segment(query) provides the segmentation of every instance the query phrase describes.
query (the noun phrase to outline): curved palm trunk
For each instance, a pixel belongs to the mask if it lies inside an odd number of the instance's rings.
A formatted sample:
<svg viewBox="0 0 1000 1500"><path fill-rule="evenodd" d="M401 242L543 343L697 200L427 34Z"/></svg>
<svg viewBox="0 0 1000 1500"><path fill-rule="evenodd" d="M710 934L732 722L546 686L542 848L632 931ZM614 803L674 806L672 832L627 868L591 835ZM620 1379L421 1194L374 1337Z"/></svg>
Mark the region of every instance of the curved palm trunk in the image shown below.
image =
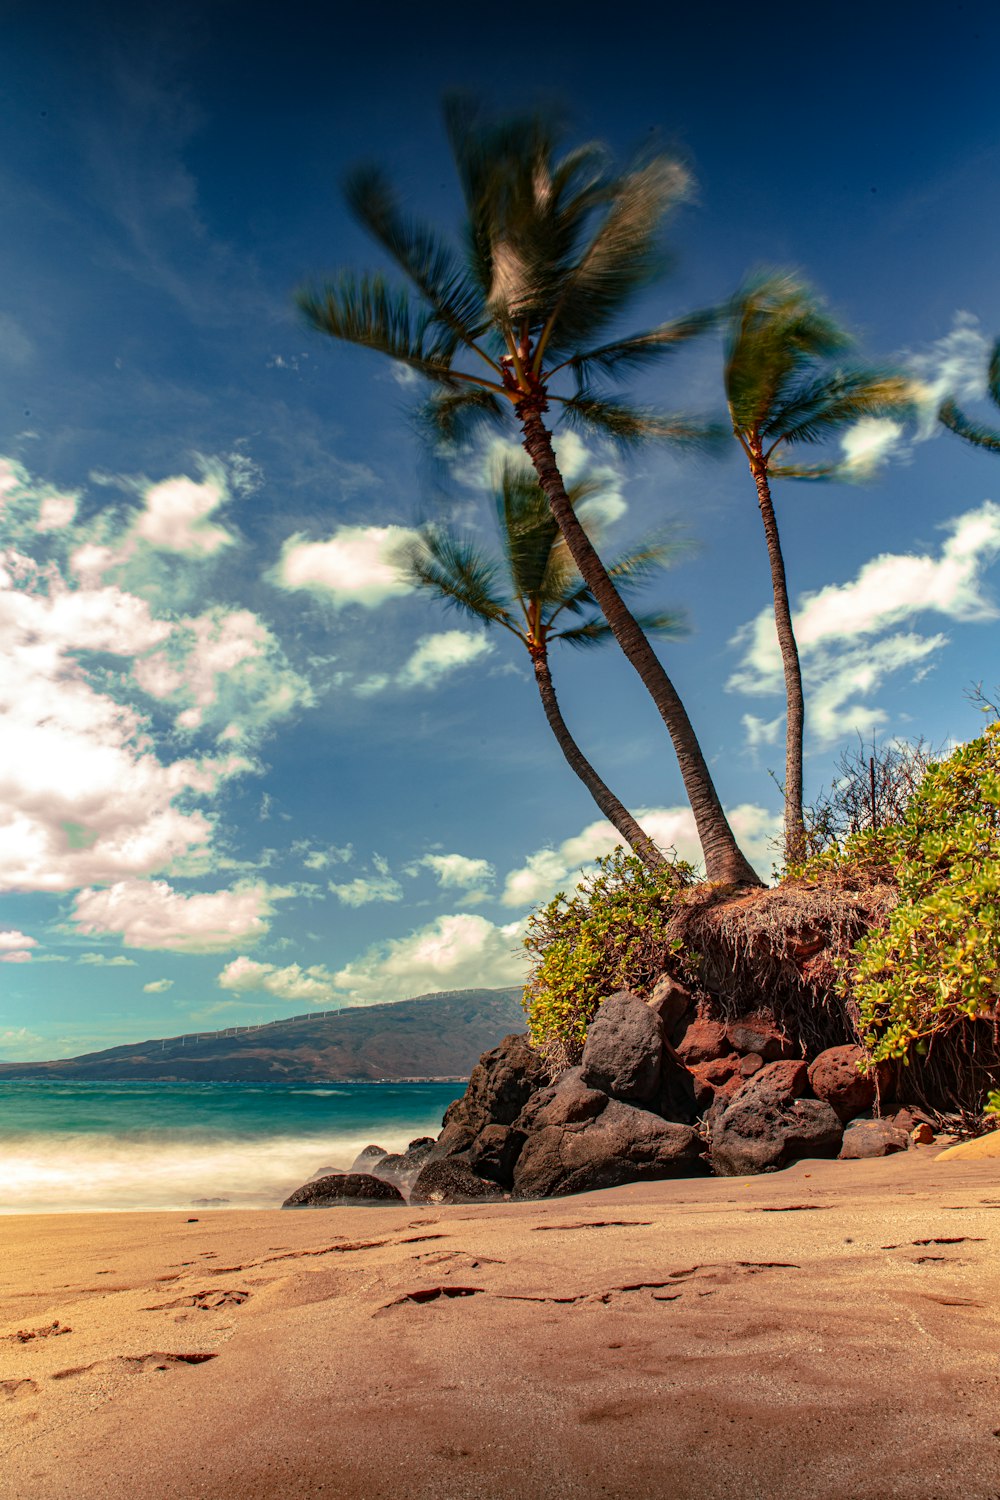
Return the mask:
<svg viewBox="0 0 1000 1500"><path fill-rule="evenodd" d="M766 539L772 579L775 623L783 665L787 707L784 826L786 863L798 863L805 857L805 834L803 816L803 770L804 694L798 649L794 634L783 557L763 456L755 455L751 462Z"/></svg>
<svg viewBox="0 0 1000 1500"><path fill-rule="evenodd" d="M600 558L575 515L556 464L549 433L538 410L525 403L518 412L522 425L523 445L530 458L555 519L579 571L601 609L617 641L648 690L670 734L701 843L708 880L734 884L757 885L763 884L740 850L726 818L708 768L684 706L650 644L617 591Z"/></svg>
<svg viewBox="0 0 1000 1500"><path fill-rule="evenodd" d="M668 868L668 862L624 806L610 790L580 750L567 727L558 704L546 657L543 650L533 650L532 655L536 682L548 722L569 766L588 789L596 804L647 868L654 871Z"/></svg>

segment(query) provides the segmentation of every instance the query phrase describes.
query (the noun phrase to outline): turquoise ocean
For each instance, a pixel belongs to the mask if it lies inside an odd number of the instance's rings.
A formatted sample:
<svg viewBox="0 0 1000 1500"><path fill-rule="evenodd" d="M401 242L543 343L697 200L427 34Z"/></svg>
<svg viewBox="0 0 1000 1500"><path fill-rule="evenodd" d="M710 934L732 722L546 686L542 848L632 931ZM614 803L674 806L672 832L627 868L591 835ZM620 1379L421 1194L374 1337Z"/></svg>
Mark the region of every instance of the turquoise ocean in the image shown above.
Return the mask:
<svg viewBox="0 0 1000 1500"><path fill-rule="evenodd" d="M438 1133L446 1106L465 1091L463 1083L170 1083L38 1081L0 1082L0 1213L277 1207L292 1190L325 1167L346 1170L364 1145L374 1143L400 1151L415 1137Z"/></svg>

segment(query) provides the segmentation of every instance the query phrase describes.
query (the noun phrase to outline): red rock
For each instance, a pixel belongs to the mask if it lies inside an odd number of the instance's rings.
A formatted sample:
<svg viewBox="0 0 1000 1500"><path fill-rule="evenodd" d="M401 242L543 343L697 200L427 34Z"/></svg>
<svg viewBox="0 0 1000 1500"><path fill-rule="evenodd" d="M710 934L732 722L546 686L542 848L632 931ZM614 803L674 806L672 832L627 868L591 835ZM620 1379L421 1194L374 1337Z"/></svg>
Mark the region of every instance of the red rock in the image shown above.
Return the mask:
<svg viewBox="0 0 1000 1500"><path fill-rule="evenodd" d="M729 1042L736 1051L746 1054L757 1054L766 1062L795 1057L796 1046L778 1024L773 1015L767 1012L756 1012L729 1023L726 1029Z"/></svg>
<svg viewBox="0 0 1000 1500"><path fill-rule="evenodd" d="M935 1138L935 1133L932 1127L925 1122L919 1122L909 1133L909 1140L912 1145L923 1145L930 1144Z"/></svg>
<svg viewBox="0 0 1000 1500"><path fill-rule="evenodd" d="M751 1053L744 1056L741 1060L739 1066L739 1071L744 1079L751 1077L761 1069L764 1065L764 1061L761 1055L757 1053Z"/></svg>
<svg viewBox="0 0 1000 1500"><path fill-rule="evenodd" d="M646 1003L657 1015L661 1022L666 1036L671 1037L679 1022L694 1009L694 1000L687 988L665 973L657 981Z"/></svg>
<svg viewBox="0 0 1000 1500"><path fill-rule="evenodd" d="M699 1016L689 1025L677 1046L677 1053L685 1064L689 1066L722 1058L734 1050L727 1036L727 1028L722 1023Z"/></svg>
<svg viewBox="0 0 1000 1500"><path fill-rule="evenodd" d="M696 1107L703 1114L721 1094L727 1100L746 1082L739 1070L739 1058L732 1053L728 1057L715 1059L692 1065L689 1070L694 1082Z"/></svg>
<svg viewBox="0 0 1000 1500"><path fill-rule="evenodd" d="M845 1045L828 1049L820 1053L809 1066L809 1081L816 1096L828 1102L843 1122L871 1109L876 1097L875 1076L860 1074L857 1065L864 1055L858 1046Z"/></svg>

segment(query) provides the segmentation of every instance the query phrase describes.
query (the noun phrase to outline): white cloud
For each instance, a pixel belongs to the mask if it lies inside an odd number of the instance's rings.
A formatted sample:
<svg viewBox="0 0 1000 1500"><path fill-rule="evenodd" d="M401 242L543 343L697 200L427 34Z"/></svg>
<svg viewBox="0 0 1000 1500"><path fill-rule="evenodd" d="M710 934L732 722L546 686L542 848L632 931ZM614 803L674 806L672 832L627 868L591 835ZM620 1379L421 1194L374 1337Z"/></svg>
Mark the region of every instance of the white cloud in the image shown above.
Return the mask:
<svg viewBox="0 0 1000 1500"><path fill-rule="evenodd" d="M918 378L917 393L921 408L918 437L924 440L942 431L936 417L941 404L950 397L960 401L985 397L987 390L987 371L990 355L990 343L979 327L978 319L967 311L956 312L953 326L949 333L931 345L928 350L907 356L907 362Z"/></svg>
<svg viewBox="0 0 1000 1500"><path fill-rule="evenodd" d="M124 955L117 954L109 957L99 952L85 952L78 957L76 961L80 965L100 967L116 967L137 966L137 961Z"/></svg>
<svg viewBox="0 0 1000 1500"><path fill-rule="evenodd" d="M292 670L270 629L252 612L214 607L197 616L185 618L175 626L165 644L135 661L132 674L139 687L156 699L168 702L178 710L177 726L187 732L212 724L224 727L220 736L229 742L251 738L297 708L314 704L315 695L307 680Z"/></svg>
<svg viewBox="0 0 1000 1500"><path fill-rule="evenodd" d="M71 495L50 495L42 499L39 509L36 530L40 532L46 532L58 530L71 524L75 517L78 503L76 497Z"/></svg>
<svg viewBox="0 0 1000 1500"><path fill-rule="evenodd" d="M381 856L375 855L372 860L375 870L375 875L360 877L344 883L328 882L328 890L344 904L355 908L375 902L397 902L403 898L403 888L392 875L387 861Z"/></svg>
<svg viewBox="0 0 1000 1500"><path fill-rule="evenodd" d="M143 993L155 994L164 993L173 987L174 981L169 979L160 979L143 985Z"/></svg>
<svg viewBox="0 0 1000 1500"><path fill-rule="evenodd" d="M904 441L904 429L902 424L890 418L863 417L844 432L840 440L843 457L840 473L843 477L861 480L874 477L881 466L894 457L904 457L907 451Z"/></svg>
<svg viewBox="0 0 1000 1500"><path fill-rule="evenodd" d="M892 629L928 610L960 622L991 621L1000 613L984 586L984 572L1000 553L1000 506L990 500L942 524L946 538L938 554L882 554L864 565L852 581L802 596L794 617L809 705L808 729L817 739L829 743L856 729L866 731L886 721L886 711L868 701L890 675L906 668L921 673L929 669L931 657L948 642L945 634L925 635ZM728 689L764 697L783 691L782 667L771 607L766 607L735 635L733 643L745 648L742 661L727 683ZM744 719L752 743L763 722L751 715Z"/></svg>
<svg viewBox="0 0 1000 1500"><path fill-rule="evenodd" d="M448 854L429 854L417 861L418 865L431 870L442 888L470 888L493 880L495 873L492 865L484 859L467 857L456 853Z"/></svg>
<svg viewBox="0 0 1000 1500"><path fill-rule="evenodd" d="M323 965L317 965L304 969L297 964L281 967L252 960L244 955L229 962L219 975L216 981L220 987L239 993L263 991L285 1001L330 1002L338 998L333 977Z"/></svg>
<svg viewBox="0 0 1000 1500"><path fill-rule="evenodd" d="M200 484L185 476L175 476L152 485L145 491L144 504L134 523L134 536L157 550L178 553L193 557L208 557L234 542L234 536L223 527L208 520L229 497L224 474L220 466L214 466Z"/></svg>
<svg viewBox="0 0 1000 1500"><path fill-rule="evenodd" d="M27 950L11 950L0 953L0 963L4 963L17 964L31 961L32 957L32 953Z"/></svg>
<svg viewBox="0 0 1000 1500"><path fill-rule="evenodd" d="M413 586L402 573L395 559L403 546L416 538L416 532L392 524L384 527L341 526L327 541L311 542L298 533L284 542L278 563L270 575L273 582L287 590L305 589L319 595L337 609L353 603L370 608L377 607L388 599L412 593Z"/></svg>
<svg viewBox="0 0 1000 1500"><path fill-rule="evenodd" d="M506 874L501 902L514 909L548 902L560 891L571 893L583 878L593 871L595 861L624 843L621 835L608 820L598 819L554 848L542 848L527 856L523 865ZM693 813L687 806L636 809L635 818L659 848L699 868L703 860ZM742 804L726 812L738 844L761 874L767 874L771 866L771 843L781 826L780 818L755 804Z"/></svg>
<svg viewBox="0 0 1000 1500"><path fill-rule="evenodd" d="M520 942L524 927L519 921L499 927L477 914L444 915L406 937L379 944L335 974L334 981L352 1003L361 1004L406 998L424 993L465 988L491 988L523 983L528 963Z"/></svg>
<svg viewBox="0 0 1000 1500"><path fill-rule="evenodd" d="M0 1054L6 1060L23 1060L36 1059L39 1055L44 1056L44 1049L47 1044L45 1038L23 1027L16 1027L0 1031Z"/></svg>
<svg viewBox="0 0 1000 1500"><path fill-rule="evenodd" d="M222 952L257 940L268 931L273 900L285 893L260 884L207 893L184 894L162 880L146 881L120 881L104 889L87 888L79 892L74 901L73 919L84 934L119 933L127 947L199 953Z"/></svg>
<svg viewBox="0 0 1000 1500"><path fill-rule="evenodd" d="M36 939L17 930L0 931L0 952L31 949L38 945Z"/></svg>
<svg viewBox="0 0 1000 1500"><path fill-rule="evenodd" d="M453 630L420 637L414 651L397 676L396 681L401 685L411 687L434 687L451 672L480 658L492 650L492 645L484 635L458 630Z"/></svg>
<svg viewBox="0 0 1000 1500"><path fill-rule="evenodd" d="M784 723L784 714L767 721L747 712L742 718L747 743L752 749L762 745L777 745Z"/></svg>

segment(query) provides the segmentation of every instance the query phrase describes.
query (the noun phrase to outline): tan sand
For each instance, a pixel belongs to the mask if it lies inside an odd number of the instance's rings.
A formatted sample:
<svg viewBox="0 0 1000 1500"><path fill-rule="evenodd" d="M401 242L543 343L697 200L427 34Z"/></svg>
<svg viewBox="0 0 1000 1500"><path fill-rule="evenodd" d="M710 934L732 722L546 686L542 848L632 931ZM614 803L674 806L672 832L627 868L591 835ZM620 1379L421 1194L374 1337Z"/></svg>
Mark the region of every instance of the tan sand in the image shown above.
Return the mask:
<svg viewBox="0 0 1000 1500"><path fill-rule="evenodd" d="M1000 1157L1000 1129L975 1138L948 1147L939 1153L939 1159L983 1159Z"/></svg>
<svg viewBox="0 0 1000 1500"><path fill-rule="evenodd" d="M555 1500L564 1497L675 1500L996 1500L1000 1493L1000 1179L995 1161L936 1161L933 1147L875 1162L803 1163L770 1177L643 1185L533 1205L214 1213L35 1216L0 1218L0 1265L5 1286L0 1345L0 1491L7 1500L161 1500L207 1496L214 1500Z"/></svg>

